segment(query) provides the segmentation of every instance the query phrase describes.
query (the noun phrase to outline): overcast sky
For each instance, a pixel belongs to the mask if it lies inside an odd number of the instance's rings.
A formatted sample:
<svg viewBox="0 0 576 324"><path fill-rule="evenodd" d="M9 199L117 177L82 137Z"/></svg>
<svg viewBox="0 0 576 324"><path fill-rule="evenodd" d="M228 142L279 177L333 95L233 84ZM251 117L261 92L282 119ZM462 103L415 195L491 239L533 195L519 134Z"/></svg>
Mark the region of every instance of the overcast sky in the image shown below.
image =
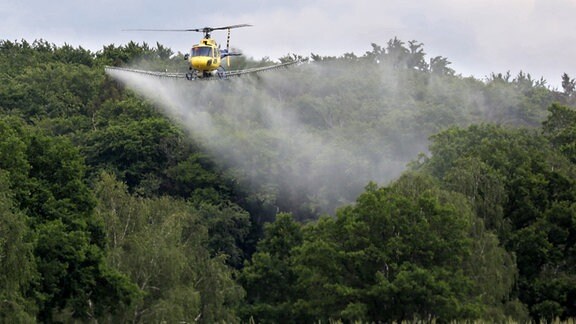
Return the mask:
<svg viewBox="0 0 576 324"><path fill-rule="evenodd" d="M254 27L233 30L232 35L232 46L241 49L246 55L257 59L267 56L274 60L291 52L305 56L311 53L337 56L352 52L360 56L371 49L371 42L385 46L388 40L396 36L406 43L411 40L422 42L428 58L440 55L448 58L456 72L465 76L472 75L481 79L493 72L511 72L514 76L521 70L537 78L543 77L552 85L559 86L561 74L565 72L576 78L576 0L423 0L417 1L395 0L246 0L199 1L125 0L63 0L59 1L19 0L1 0L0 5L0 40L32 40L41 38L58 45L66 43L96 51L109 44L123 45L131 40L155 45L157 41L177 52L188 52L190 47L201 35L194 33L165 33L123 32L122 29L139 28L192 28L247 23ZM225 32L212 34L220 43L225 43Z"/></svg>

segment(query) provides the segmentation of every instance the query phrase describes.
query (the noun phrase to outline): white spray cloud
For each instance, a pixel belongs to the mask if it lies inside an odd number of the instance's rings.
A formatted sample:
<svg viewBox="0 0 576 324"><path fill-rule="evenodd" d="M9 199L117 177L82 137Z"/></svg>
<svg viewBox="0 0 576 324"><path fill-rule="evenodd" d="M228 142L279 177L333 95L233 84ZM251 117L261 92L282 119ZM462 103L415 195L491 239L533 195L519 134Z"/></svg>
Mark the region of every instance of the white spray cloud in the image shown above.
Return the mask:
<svg viewBox="0 0 576 324"><path fill-rule="evenodd" d="M341 100L336 89L320 84L309 84L302 80L299 84L289 83L299 79L283 77L288 71L272 71L258 76L216 81L189 81L153 77L118 71L109 71L110 75L153 102L169 117L187 130L209 150L216 160L232 169L242 185L248 186L254 192L290 192L289 196L299 196L294 200L307 200L308 208L313 212L332 211L342 204L352 202L369 181L386 182L398 176L404 168L406 160L399 160L392 156L384 156L388 151L381 146L373 150L367 149L373 141L377 142L370 129L360 130L366 133L365 143L358 143L357 139L362 137L349 128L333 127L321 130L306 125L301 113L286 98L286 93L295 92L304 97L310 92L312 101L321 104L326 100ZM295 68L304 68L309 73L328 77L330 73L317 66L310 65ZM322 112L332 123L342 123L335 110ZM283 93L276 98L274 93ZM318 97L321 92L324 97Z"/></svg>
<svg viewBox="0 0 576 324"><path fill-rule="evenodd" d="M184 128L211 153L216 161L227 166L241 185L279 205L280 210L297 212L305 206L313 213L329 211L354 200L370 180L383 185L399 176L409 161L414 160L419 152L426 152L429 136L451 125L464 125L486 121L507 124L527 124L519 104L519 94L511 87L495 88L486 93L480 84L462 82L457 78L444 78L426 74L414 75L409 71L369 61L344 60L305 64L288 69L228 80L191 81L160 78L120 71L110 71L111 75L154 103L177 124Z"/></svg>

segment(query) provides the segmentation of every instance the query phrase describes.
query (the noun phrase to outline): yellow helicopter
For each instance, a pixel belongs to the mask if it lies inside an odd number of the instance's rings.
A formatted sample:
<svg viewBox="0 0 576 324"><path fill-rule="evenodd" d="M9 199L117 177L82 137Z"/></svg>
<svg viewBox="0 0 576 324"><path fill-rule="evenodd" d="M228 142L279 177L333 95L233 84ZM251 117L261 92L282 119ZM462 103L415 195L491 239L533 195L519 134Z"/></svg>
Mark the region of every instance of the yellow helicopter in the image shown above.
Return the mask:
<svg viewBox="0 0 576 324"><path fill-rule="evenodd" d="M214 79L214 77L222 79L249 73L257 73L263 71L270 70L298 63L299 61L295 60L270 66L242 70L230 71L226 71L222 65L223 58L227 60L227 66L230 66L230 56L240 56L242 53L235 53L230 51L230 29L253 26L248 24L233 25L220 27L209 27L190 29L128 29L125 31L140 31L185 32L200 32L204 33L203 39L197 44L193 45L189 53L184 56L189 65L189 73L177 73L150 71L116 67L105 66L106 71L115 70L119 70L161 77L184 78L188 80L207 79ZM211 38L211 33L217 30L227 30L227 38L226 49L221 49L214 39Z"/></svg>

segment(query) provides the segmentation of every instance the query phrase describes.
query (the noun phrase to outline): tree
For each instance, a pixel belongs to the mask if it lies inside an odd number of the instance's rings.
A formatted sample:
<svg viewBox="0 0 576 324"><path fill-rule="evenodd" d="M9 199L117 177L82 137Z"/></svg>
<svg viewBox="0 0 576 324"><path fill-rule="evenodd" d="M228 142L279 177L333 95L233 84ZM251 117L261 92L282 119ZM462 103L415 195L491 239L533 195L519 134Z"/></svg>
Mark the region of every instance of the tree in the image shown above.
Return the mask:
<svg viewBox="0 0 576 324"><path fill-rule="evenodd" d="M94 131L87 135L85 152L88 162L94 169L107 168L113 171L128 184L132 190L140 190L142 194L147 195L153 194L159 191L164 171L172 161L171 150L178 147L182 134L165 119L158 117L152 117L141 120L126 121L120 124L113 124ZM132 104L140 104L133 101L128 101Z"/></svg>
<svg viewBox="0 0 576 324"><path fill-rule="evenodd" d="M550 113L548 117L543 123L542 131L545 136L550 139L551 143L565 155L569 158L572 163L576 163L576 110L555 103L548 108Z"/></svg>
<svg viewBox="0 0 576 324"><path fill-rule="evenodd" d="M425 53L423 49L423 43L418 43L416 40L408 41L410 54L407 63L407 67L410 69L416 69L422 71L428 71L429 67L424 58L425 57Z"/></svg>
<svg viewBox="0 0 576 324"><path fill-rule="evenodd" d="M107 267L104 263L104 255L102 249L91 243L89 235L86 231L76 230L70 230L61 220L57 219L45 222L37 227L38 242L35 251L38 271L42 275L42 279L37 288L40 307L39 320L50 322L57 319L66 320L71 312L70 317L86 320L99 318L105 314L120 312L132 303L136 295L135 287L127 278Z"/></svg>
<svg viewBox="0 0 576 324"><path fill-rule="evenodd" d="M106 266L104 259L105 242L102 236L102 227L93 216L94 199L84 179L85 166L78 150L65 138L55 138L45 135L42 131L25 125L20 119L7 118L0 120L0 128L5 136L0 137L0 163L7 176L10 190L13 194L14 208L25 213L32 233L36 239L33 245L35 268L38 273L38 278L30 283L30 297L34 299L38 308L37 320L50 322L58 319L67 320L71 318L84 319L95 318L131 302L134 296L133 286L121 275Z"/></svg>
<svg viewBox="0 0 576 324"><path fill-rule="evenodd" d="M464 129L452 128L434 136L431 148L432 156L422 167L452 188L466 195L481 215L493 215L485 219L488 228L497 232L500 240L508 251L515 254L518 269L517 296L527 307L534 320L541 319L548 320L555 317L566 318L576 310L569 300L574 292L569 288L575 277L573 259L573 247L576 243L573 234L572 207L576 202L576 197L573 166L542 135L526 130L511 130L496 126L482 125ZM557 111L544 126L547 134L556 134L565 120L559 117L561 112L571 113L554 105L551 109ZM487 198L493 206L483 206ZM557 279L550 281L551 271Z"/></svg>
<svg viewBox="0 0 576 324"><path fill-rule="evenodd" d="M95 189L98 202L95 215L104 223L107 243L110 248L108 261L113 268L128 276L137 286L141 294L139 299L127 310L114 316L109 317L109 321L152 321L156 322L197 321L208 323L220 321L236 321L234 307L243 297L243 291L233 280L233 271L226 263L227 254L219 254L212 256L208 247L209 240L208 231L199 212L183 201L167 197L157 198L143 198L129 194L126 184L117 181L113 175L102 173Z"/></svg>
<svg viewBox="0 0 576 324"><path fill-rule="evenodd" d="M252 317L259 322L296 322L296 315L293 309L293 304L300 296L296 287L297 276L293 266L292 256L294 249L302 244L303 237L301 226L293 220L292 216L288 214L279 214L274 222L266 225L263 239L258 242L256 253L252 256L251 260L246 262L239 279L247 293L246 304L240 308L245 321Z"/></svg>
<svg viewBox="0 0 576 324"><path fill-rule="evenodd" d="M437 57L430 58L429 69L432 74L437 75L454 75L455 71L447 66L451 64L451 63L447 58L440 56L435 56Z"/></svg>
<svg viewBox="0 0 576 324"><path fill-rule="evenodd" d="M476 211L475 215L471 214L470 204L466 198L457 192L441 190L438 186L442 184L425 174L406 172L393 184L394 190L405 197L415 199L424 194L429 193L439 196L440 200L452 204L459 215L467 215L470 225L468 235L471 240L471 253L463 259L461 268L466 276L473 279L473 287L468 297L482 305L476 310L481 318L492 321L504 321L511 317L521 320L527 318L527 311L522 308L512 294L512 290L517 276L517 270L514 257L501 246L497 236L485 226L485 218ZM464 181L464 185L470 182Z"/></svg>
<svg viewBox="0 0 576 324"><path fill-rule="evenodd" d="M404 68L408 67L407 65L410 55L410 51L404 46L404 42L395 37L395 38L388 41L386 49L386 58L391 65L397 68Z"/></svg>
<svg viewBox="0 0 576 324"><path fill-rule="evenodd" d="M208 247L213 256L226 255L226 260L228 264L236 268L241 268L242 264L246 257L242 248L250 229L250 221L248 213L243 210L237 205L223 203L216 205L206 202L202 202L197 205L198 213L201 215L202 223L207 227L209 240Z"/></svg>
<svg viewBox="0 0 576 324"><path fill-rule="evenodd" d="M296 248L295 263L302 297L295 305L301 316L308 320L340 319L349 321L408 320L449 320L478 318L486 315L483 301L478 298L486 288L475 286L472 275L462 268L462 263L467 263L473 253L474 241L470 235L473 217L471 211L455 197L441 191L427 180L415 176L402 179L391 188L378 188L371 184L358 199L356 204L339 210L335 218L324 218L307 229L304 243ZM504 287L502 297L507 294L511 281L503 281L497 285Z"/></svg>
<svg viewBox="0 0 576 324"><path fill-rule="evenodd" d="M573 94L576 87L576 80L572 78L572 80L567 73L563 73L562 78L562 82L561 84L565 95L569 97Z"/></svg>
<svg viewBox="0 0 576 324"><path fill-rule="evenodd" d="M26 216L14 208L13 195L9 187L7 171L0 170L0 216L0 263L0 322L34 322L37 310L33 300L27 294L38 274L35 263L33 252L34 245L32 232L29 227Z"/></svg>
<svg viewBox="0 0 576 324"><path fill-rule="evenodd" d="M506 231L507 225L503 213L503 206L506 202L506 190L504 186L504 180L501 175L497 172L489 165L477 158L473 157L463 157L456 160L454 167L445 175L444 179L447 187L457 192L464 194L473 204L476 210L476 215L481 218L487 227L500 233Z"/></svg>

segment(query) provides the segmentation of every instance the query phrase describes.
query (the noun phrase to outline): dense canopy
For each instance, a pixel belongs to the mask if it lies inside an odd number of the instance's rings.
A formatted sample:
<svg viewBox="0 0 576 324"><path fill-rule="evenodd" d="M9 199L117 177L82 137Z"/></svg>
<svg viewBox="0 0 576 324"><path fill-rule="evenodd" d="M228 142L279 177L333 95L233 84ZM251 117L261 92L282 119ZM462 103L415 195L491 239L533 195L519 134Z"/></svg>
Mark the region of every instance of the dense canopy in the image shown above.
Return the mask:
<svg viewBox="0 0 576 324"><path fill-rule="evenodd" d="M481 320L486 321L576 319L576 121L574 80L564 73L560 91L525 73L494 73L483 80L461 77L445 57L426 58L423 43L394 39L366 53L327 57L311 54L308 62L287 70L245 79L166 86L152 80L146 87L105 75L104 65L135 65L151 69L179 70L185 67L183 55L157 44L108 45L96 53L68 45L56 46L45 41L0 41L0 322L62 322L83 321L124 322L280 322L351 321L376 322ZM272 60L235 59L235 68L268 64Z"/></svg>

